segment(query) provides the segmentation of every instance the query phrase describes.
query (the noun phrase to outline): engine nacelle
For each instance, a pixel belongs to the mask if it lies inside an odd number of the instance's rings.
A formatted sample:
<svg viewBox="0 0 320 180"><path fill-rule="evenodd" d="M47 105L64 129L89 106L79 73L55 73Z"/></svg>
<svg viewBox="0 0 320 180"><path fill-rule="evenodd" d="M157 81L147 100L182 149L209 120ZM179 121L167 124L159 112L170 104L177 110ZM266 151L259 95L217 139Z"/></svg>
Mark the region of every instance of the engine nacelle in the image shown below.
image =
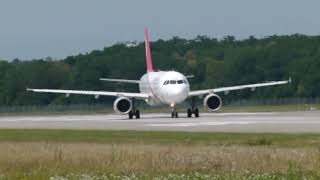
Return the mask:
<svg viewBox="0 0 320 180"><path fill-rule="evenodd" d="M215 94L211 94L207 95L204 99L204 107L208 109L210 111L216 111L220 109L222 105L222 101L220 97L221 96L219 96Z"/></svg>
<svg viewBox="0 0 320 180"><path fill-rule="evenodd" d="M114 110L114 111L120 114L128 114L132 109L132 102L129 98L123 97L119 97L121 98L117 98L114 102L114 106L113 104Z"/></svg>

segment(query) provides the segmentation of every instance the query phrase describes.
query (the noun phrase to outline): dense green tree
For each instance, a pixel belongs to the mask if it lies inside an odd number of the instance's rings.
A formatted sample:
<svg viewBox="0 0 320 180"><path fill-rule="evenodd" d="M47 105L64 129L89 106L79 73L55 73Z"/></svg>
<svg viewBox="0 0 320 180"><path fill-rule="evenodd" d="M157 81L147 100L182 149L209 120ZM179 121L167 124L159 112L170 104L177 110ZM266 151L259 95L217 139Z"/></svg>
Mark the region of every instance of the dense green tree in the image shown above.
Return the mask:
<svg viewBox="0 0 320 180"><path fill-rule="evenodd" d="M228 36L220 40L204 36L198 36L194 39L188 40L178 37L167 40L158 40L151 43L154 65L156 70L176 70L188 75L196 75L190 81L193 90L203 88L210 88L285 79L292 77L293 81L291 86L270 87L258 89L254 94L248 90L233 92L223 98L229 99L240 98L267 98L290 97L320 97L320 36L308 36L297 34L288 36L272 36L260 39L251 36L247 39L239 40L232 36ZM0 105L4 106L13 105L30 105L111 102L114 98L110 97L102 97L97 100L90 96L78 96L74 95L67 99L63 95L51 94L39 94L26 92L26 87L40 88L73 89L116 91L138 91L138 87L133 84L114 83L98 81L100 77L139 79L145 72L145 56L144 43L140 43L136 46L127 47L125 43L119 43L101 50L95 50L89 53L70 56L61 60L54 60L49 57L42 59L25 61L18 59L11 61L0 61Z"/></svg>

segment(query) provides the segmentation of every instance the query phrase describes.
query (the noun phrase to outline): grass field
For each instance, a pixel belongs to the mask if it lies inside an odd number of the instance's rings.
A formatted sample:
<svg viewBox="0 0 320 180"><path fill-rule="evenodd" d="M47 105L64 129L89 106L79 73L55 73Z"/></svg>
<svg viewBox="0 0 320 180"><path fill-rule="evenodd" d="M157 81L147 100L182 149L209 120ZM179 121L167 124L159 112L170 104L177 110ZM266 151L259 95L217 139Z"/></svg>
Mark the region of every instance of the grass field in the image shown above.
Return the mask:
<svg viewBox="0 0 320 180"><path fill-rule="evenodd" d="M316 134L245 134L211 133L160 132L112 131L82 130L31 130L1 129L0 134L0 179L106 179L305 179L320 179L320 135Z"/></svg>

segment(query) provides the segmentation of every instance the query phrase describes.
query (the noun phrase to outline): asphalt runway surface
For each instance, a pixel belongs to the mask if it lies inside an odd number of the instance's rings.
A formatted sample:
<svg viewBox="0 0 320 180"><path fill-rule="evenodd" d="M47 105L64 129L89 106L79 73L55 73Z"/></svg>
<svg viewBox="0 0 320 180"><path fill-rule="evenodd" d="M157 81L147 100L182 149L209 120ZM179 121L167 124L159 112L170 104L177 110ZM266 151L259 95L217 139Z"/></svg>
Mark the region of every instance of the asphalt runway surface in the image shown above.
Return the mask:
<svg viewBox="0 0 320 180"><path fill-rule="evenodd" d="M200 114L200 118L187 118L185 113L180 113L178 118L171 118L169 113L142 114L140 119L135 119L129 120L126 116L113 114L101 115L59 115L37 116L4 116L0 117L0 128L29 128L36 129L40 128L59 129L97 129L120 130L136 130L159 131L180 131L203 132L252 132L293 133L302 133L306 132L311 133L320 133L320 111L308 111L304 112L281 112L259 113L204 113Z"/></svg>

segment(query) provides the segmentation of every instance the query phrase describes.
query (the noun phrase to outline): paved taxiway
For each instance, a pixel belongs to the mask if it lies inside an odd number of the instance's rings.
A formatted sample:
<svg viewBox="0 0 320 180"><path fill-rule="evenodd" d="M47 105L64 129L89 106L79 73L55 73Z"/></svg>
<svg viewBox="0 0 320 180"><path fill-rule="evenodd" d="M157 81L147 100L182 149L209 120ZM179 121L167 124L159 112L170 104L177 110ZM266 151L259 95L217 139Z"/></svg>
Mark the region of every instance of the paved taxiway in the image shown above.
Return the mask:
<svg viewBox="0 0 320 180"><path fill-rule="evenodd" d="M220 132L286 132L290 133L297 132L311 132L320 133L320 111L312 111L308 112L300 112L248 113L202 113L200 118L187 118L180 113L181 118L175 119L169 118L169 114L143 114L140 120L134 119L130 120L125 116L112 114L108 115L67 115L45 116L10 116L0 117L0 128L42 128L65 129L101 129L124 130L155 130L178 131Z"/></svg>

